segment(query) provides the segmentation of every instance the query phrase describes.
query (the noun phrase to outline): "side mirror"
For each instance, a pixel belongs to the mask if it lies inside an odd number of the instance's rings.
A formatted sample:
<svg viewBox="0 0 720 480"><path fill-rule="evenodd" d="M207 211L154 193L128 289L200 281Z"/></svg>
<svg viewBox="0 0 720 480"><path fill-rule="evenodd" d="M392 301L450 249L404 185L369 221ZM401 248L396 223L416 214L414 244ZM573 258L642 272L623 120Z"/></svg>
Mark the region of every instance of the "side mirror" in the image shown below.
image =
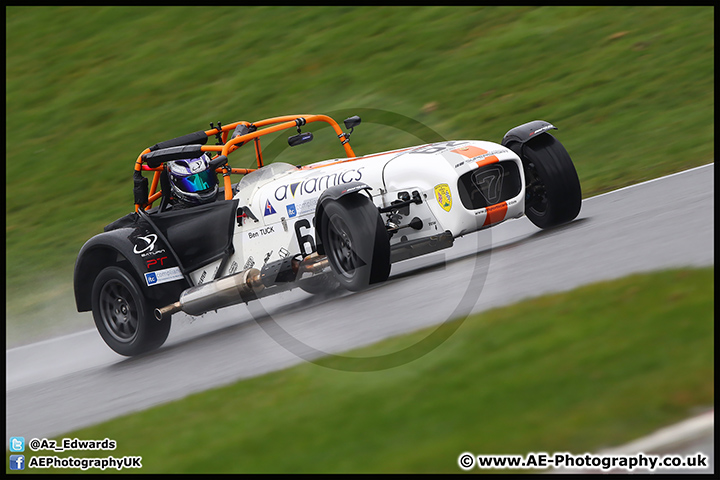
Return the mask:
<svg viewBox="0 0 720 480"><path fill-rule="evenodd" d="M359 116L355 115L344 120L344 124L347 129L351 129L361 124L361 119Z"/></svg>
<svg viewBox="0 0 720 480"><path fill-rule="evenodd" d="M312 132L306 132L304 133L300 133L294 136L288 137L288 144L292 147L306 143L307 143L313 140L313 136Z"/></svg>

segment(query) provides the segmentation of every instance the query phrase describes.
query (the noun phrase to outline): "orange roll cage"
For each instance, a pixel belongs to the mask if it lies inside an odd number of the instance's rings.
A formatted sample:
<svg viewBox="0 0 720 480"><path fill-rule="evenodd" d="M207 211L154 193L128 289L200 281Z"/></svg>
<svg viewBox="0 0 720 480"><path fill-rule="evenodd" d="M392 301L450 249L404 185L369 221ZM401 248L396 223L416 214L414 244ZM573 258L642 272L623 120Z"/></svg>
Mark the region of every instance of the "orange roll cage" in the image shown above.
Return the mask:
<svg viewBox="0 0 720 480"><path fill-rule="evenodd" d="M349 143L349 135L343 132L337 122L327 115L289 115L266 119L255 122L240 121L226 125L219 126L203 132L208 137L220 135L222 145L201 145L201 152L216 152L215 159L219 154L227 157L241 146L252 140L254 144L257 168L264 167L260 142L261 136L291 128L299 128L306 124L319 121L327 123L331 126L337 135L348 158L355 158L356 156ZM147 210L151 208L153 203L162 197L162 191L157 190L164 164L157 167L151 167L145 164L144 155L152 152L151 148L146 148L137 158L134 168L136 172L149 171L154 172L148 196L148 203L144 205L135 203L135 212L140 208ZM223 175L223 181L225 189L225 200L232 200L231 174L244 175L256 170L245 168L230 168L229 163L224 166L216 169L216 173ZM227 141L228 134L240 125L244 125L253 131Z"/></svg>

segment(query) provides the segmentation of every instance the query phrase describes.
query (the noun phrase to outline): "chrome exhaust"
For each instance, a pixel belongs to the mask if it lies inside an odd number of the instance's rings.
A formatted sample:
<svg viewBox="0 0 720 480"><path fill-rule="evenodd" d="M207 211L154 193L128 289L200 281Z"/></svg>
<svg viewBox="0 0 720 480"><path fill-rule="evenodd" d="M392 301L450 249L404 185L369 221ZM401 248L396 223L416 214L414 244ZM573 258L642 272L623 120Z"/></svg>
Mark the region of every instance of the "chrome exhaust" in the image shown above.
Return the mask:
<svg viewBox="0 0 720 480"><path fill-rule="evenodd" d="M161 320L164 318L170 318L171 315L180 311L182 311L182 305L179 301L164 307L155 309L154 314L157 320Z"/></svg>
<svg viewBox="0 0 720 480"><path fill-rule="evenodd" d="M164 307L155 309L154 314L157 320L162 320L177 312L182 311L190 315L198 315L244 301L248 301L256 298L256 294L265 287L260 280L260 270L251 268L236 274L216 280L207 284L192 287L182 292L178 301Z"/></svg>
<svg viewBox="0 0 720 480"><path fill-rule="evenodd" d="M317 274L329 267L329 261L327 256L321 256L316 253L312 253L299 262L293 262L293 269L297 275L300 275L307 272L308 273Z"/></svg>
<svg viewBox="0 0 720 480"><path fill-rule="evenodd" d="M242 302L247 302L256 298L265 287L263 276L261 271L255 268L251 268L233 275L216 280L212 282L187 289L182 292L178 301L166 306L154 310L155 319L160 320L169 319L172 314L182 311L190 315L198 315ZM316 252L306 257L302 261L293 259L288 265L291 272L290 278L299 278L303 273L317 274L329 267L329 261L326 256L319 256ZM273 274L272 281L274 282L277 277Z"/></svg>

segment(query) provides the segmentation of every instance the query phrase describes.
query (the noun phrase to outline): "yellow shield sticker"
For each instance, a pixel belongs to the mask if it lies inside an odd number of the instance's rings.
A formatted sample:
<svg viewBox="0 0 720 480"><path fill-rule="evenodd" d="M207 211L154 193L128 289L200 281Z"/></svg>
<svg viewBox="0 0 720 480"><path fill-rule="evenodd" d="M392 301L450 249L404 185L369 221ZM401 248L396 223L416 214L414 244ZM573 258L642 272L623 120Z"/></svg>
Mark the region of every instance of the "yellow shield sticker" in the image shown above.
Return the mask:
<svg viewBox="0 0 720 480"><path fill-rule="evenodd" d="M435 197L439 204L444 210L450 212L452 205L452 198L450 189L448 184L441 184L434 187Z"/></svg>

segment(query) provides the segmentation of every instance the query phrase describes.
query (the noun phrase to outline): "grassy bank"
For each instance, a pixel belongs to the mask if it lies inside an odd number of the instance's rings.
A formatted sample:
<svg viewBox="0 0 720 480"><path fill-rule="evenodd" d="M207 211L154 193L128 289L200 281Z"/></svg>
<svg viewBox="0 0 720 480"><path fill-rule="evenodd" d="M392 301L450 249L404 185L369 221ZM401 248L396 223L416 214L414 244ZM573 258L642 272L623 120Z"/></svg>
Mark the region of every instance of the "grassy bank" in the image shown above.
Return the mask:
<svg viewBox="0 0 720 480"><path fill-rule="evenodd" d="M714 101L714 28L712 7L495 7L491 8L461 7L208 7L6 7L6 288L9 337L80 321L72 312L72 264L81 245L105 225L132 209L131 163L147 145L209 127L209 122L251 120L289 113L321 113L364 108L388 110L420 121L448 139L477 138L499 141L508 129L534 119L547 119L560 128L557 135L574 158L586 196L713 161ZM422 143L417 138L394 128L381 128L384 119L370 116L352 137L358 154ZM277 158L295 163L342 155L338 146L322 148L319 140ZM232 165L249 163L250 155Z"/></svg>
<svg viewBox="0 0 720 480"><path fill-rule="evenodd" d="M351 373L331 368L337 360L326 358L320 366L309 363L191 396L185 399L65 435L70 438L117 440L118 447L113 456L142 455L144 472L180 473L217 472L459 472L457 456L466 451L481 454L525 454L531 452L569 452L580 454L622 444L714 405L714 283L713 268L652 273L586 286L570 292L537 298L467 318L455 334L437 349L410 364L384 370L380 359L377 372ZM401 337L353 352L353 356L368 357L407 346L409 339ZM72 452L73 456L98 456L93 452ZM413 333L413 337L423 338L428 332Z"/></svg>

